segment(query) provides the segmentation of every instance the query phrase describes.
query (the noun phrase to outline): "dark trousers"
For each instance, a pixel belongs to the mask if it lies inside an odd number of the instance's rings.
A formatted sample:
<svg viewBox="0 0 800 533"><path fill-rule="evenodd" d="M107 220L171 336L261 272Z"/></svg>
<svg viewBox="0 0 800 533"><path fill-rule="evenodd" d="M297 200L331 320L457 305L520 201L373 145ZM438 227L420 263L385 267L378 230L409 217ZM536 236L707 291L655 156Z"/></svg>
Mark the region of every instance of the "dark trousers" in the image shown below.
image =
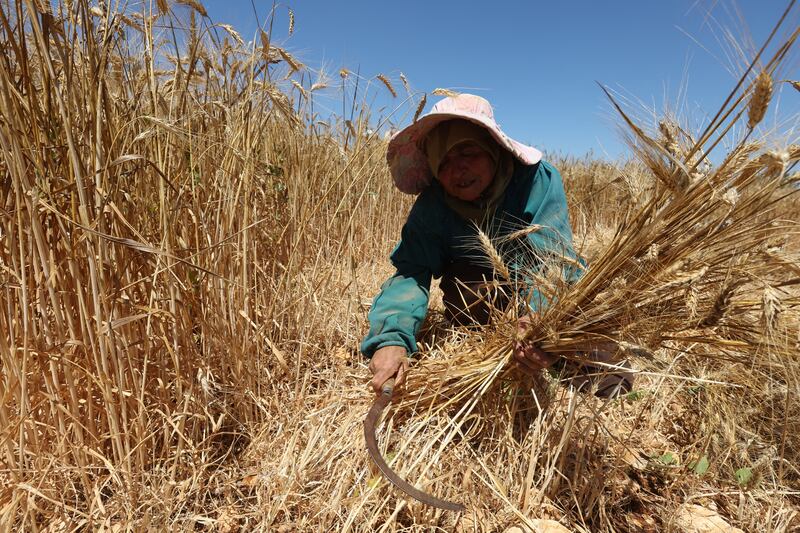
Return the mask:
<svg viewBox="0 0 800 533"><path fill-rule="evenodd" d="M490 267L464 262L453 262L445 269L439 286L443 292L443 300L445 307L445 315L448 320L459 325L487 325L490 321L492 308L503 309L508 305L509 300L506 294L492 284L494 273Z"/></svg>

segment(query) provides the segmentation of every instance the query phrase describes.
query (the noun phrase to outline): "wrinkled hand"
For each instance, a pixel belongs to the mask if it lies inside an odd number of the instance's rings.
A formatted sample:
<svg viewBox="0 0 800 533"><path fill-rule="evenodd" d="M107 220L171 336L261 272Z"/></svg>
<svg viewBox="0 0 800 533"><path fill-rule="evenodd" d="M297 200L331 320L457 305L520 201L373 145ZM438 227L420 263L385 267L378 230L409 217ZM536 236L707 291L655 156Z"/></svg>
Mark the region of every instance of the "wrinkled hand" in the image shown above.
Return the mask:
<svg viewBox="0 0 800 533"><path fill-rule="evenodd" d="M555 363L559 358L559 356L546 353L533 343L528 341L517 340L515 343L513 357L520 369L524 372L531 375L535 374L541 370L549 367ZM524 316L519 320L518 325L517 338L522 338L529 327L531 322L529 316Z"/></svg>
<svg viewBox="0 0 800 533"><path fill-rule="evenodd" d="M409 366L406 349L401 346L386 346L379 349L374 353L369 365L369 368L373 375L370 385L374 390L377 396L381 394L381 387L385 381L394 376L395 378L395 386L402 385L404 381L406 372Z"/></svg>

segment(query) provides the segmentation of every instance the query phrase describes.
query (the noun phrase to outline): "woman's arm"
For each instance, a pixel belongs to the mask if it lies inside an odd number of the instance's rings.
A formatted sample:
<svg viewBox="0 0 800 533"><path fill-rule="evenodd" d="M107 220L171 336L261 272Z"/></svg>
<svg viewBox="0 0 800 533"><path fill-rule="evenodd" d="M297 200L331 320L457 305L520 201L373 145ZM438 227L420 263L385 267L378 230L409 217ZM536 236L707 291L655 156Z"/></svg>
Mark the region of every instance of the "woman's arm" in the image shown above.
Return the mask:
<svg viewBox="0 0 800 533"><path fill-rule="evenodd" d="M446 255L444 240L441 234L442 225L438 219L435 198L423 192L415 203L402 230L400 241L391 255L391 260L397 270L395 274L384 283L374 300L368 316L370 329L361 346L362 354L371 358L375 351L386 346L403 346L410 355L417 351L415 338L427 312L431 278L441 274Z"/></svg>
<svg viewBox="0 0 800 533"><path fill-rule="evenodd" d="M368 316L370 327L369 331L361 345L361 351L367 357L372 357L375 351L386 346L403 346L409 355L416 352L416 334L427 312L431 273L423 271L413 275L404 274L399 270L381 286L381 290L374 300Z"/></svg>

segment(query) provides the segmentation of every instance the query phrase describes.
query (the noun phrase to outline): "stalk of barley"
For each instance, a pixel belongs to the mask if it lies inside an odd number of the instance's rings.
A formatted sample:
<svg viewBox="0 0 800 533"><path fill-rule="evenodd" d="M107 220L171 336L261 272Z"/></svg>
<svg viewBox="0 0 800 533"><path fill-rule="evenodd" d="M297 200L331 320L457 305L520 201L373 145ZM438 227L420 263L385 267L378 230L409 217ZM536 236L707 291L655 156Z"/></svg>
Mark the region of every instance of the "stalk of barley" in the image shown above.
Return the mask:
<svg viewBox="0 0 800 533"><path fill-rule="evenodd" d="M287 74L290 75L294 72L299 71L304 66L299 62L290 54L282 47L275 47L283 59L290 67L290 72Z"/></svg>
<svg viewBox="0 0 800 533"><path fill-rule="evenodd" d="M127 26L136 30L141 33L144 33L144 29L142 25L138 23L129 17L121 13L116 14L120 20Z"/></svg>
<svg viewBox="0 0 800 533"><path fill-rule="evenodd" d="M260 30L259 34L262 45L262 54L265 60L269 60L270 44L270 38L266 31Z"/></svg>
<svg viewBox="0 0 800 533"><path fill-rule="evenodd" d="M663 137L663 145L669 154L676 157L679 155L679 147L676 136L674 124L666 120L659 121L659 129Z"/></svg>
<svg viewBox="0 0 800 533"><path fill-rule="evenodd" d="M536 224L532 224L529 226L509 233L505 235L501 238L503 242L516 240L525 237L530 234L541 230L544 226Z"/></svg>
<svg viewBox="0 0 800 533"><path fill-rule="evenodd" d="M730 284L726 284L719 291L711 307L705 317L698 323L698 327L713 327L719 324L720 321L724 316L730 305L732 296L735 289L734 285Z"/></svg>
<svg viewBox="0 0 800 533"><path fill-rule="evenodd" d="M294 79L291 79L291 82L294 87L301 93L303 97L307 98L308 96L305 88L298 82Z"/></svg>
<svg viewBox="0 0 800 533"><path fill-rule="evenodd" d="M748 109L748 127L752 129L763 120L772 95L773 85L772 77L766 71L762 71L757 77Z"/></svg>
<svg viewBox="0 0 800 533"><path fill-rule="evenodd" d="M381 81L391 94L393 97L397 97L397 94L394 88L388 78L383 74L378 74L377 79Z"/></svg>
<svg viewBox="0 0 800 533"><path fill-rule="evenodd" d="M457 96L460 94L458 92L450 90L451 89L441 88L437 88L431 93L438 96L453 97Z"/></svg>
<svg viewBox="0 0 800 533"><path fill-rule="evenodd" d="M767 332L774 332L778 323L779 317L783 310L783 306L781 300L777 291L774 287L767 285L763 292L762 299L762 314L763 326Z"/></svg>
<svg viewBox="0 0 800 533"><path fill-rule="evenodd" d="M482 250L488 257L494 270L500 275L503 280L510 280L511 278L510 273L506 264L498 250L495 247L491 240L486 233L479 228L477 228L478 241Z"/></svg>
<svg viewBox="0 0 800 533"><path fill-rule="evenodd" d="M423 111L425 106L427 102L427 94L424 93L419 103L418 104L413 117L412 122L416 122Z"/></svg>
<svg viewBox="0 0 800 533"><path fill-rule="evenodd" d="M217 23L217 25L225 30L240 46L244 46L244 42L241 36L231 25L222 23Z"/></svg>
<svg viewBox="0 0 800 533"><path fill-rule="evenodd" d="M168 13L169 11L169 7L167 1L168 0L157 0L157 7L160 15L164 15Z"/></svg>
<svg viewBox="0 0 800 533"><path fill-rule="evenodd" d="M686 291L686 303L687 315L688 319L694 321L697 317L698 314L697 311L699 300L699 292L697 288L694 283L690 283Z"/></svg>
<svg viewBox="0 0 800 533"><path fill-rule="evenodd" d="M208 17L207 11L203 5L197 0L176 0L177 3L188 6L204 17Z"/></svg>
<svg viewBox="0 0 800 533"><path fill-rule="evenodd" d="M353 137L356 137L357 135L356 129L354 127L351 121L349 120L345 120L345 124L348 130Z"/></svg>
<svg viewBox="0 0 800 533"><path fill-rule="evenodd" d="M412 91L409 83L406 76L401 72L399 76L404 87L408 95L411 95Z"/></svg>

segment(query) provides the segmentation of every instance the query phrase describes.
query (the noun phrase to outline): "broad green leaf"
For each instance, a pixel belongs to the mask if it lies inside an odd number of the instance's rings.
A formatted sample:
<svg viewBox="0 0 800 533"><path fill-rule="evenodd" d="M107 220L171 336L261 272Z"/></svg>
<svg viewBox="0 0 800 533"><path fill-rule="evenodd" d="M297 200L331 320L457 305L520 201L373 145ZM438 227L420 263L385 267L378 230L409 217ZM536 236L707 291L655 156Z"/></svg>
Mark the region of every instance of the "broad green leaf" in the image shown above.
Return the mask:
<svg viewBox="0 0 800 533"><path fill-rule="evenodd" d="M695 473L699 475L703 475L708 469L710 465L709 461L706 455L704 455L694 464L693 469Z"/></svg>
<svg viewBox="0 0 800 533"><path fill-rule="evenodd" d="M743 487L748 485L752 481L753 475L752 469L748 468L739 468L735 473L736 479L738 484Z"/></svg>
<svg viewBox="0 0 800 533"><path fill-rule="evenodd" d="M656 459L663 464L668 465L676 463L676 459L672 452L666 452Z"/></svg>

